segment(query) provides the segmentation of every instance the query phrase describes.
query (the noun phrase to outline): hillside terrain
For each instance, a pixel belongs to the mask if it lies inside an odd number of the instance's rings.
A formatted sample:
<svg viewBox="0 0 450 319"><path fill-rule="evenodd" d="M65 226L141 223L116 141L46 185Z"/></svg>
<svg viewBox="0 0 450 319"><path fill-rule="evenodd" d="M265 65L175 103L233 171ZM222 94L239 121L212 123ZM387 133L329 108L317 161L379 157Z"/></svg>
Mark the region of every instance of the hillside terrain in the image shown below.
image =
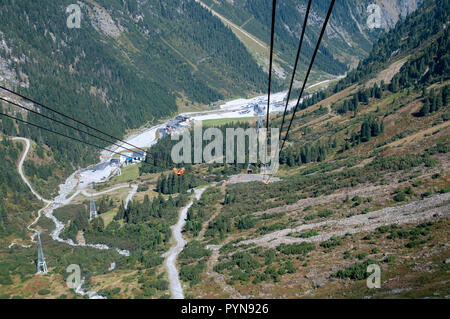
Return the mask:
<svg viewBox="0 0 450 319"><path fill-rule="evenodd" d="M259 183L224 185L210 190L211 195L199 201L197 211L193 209L186 227L186 236L191 241L180 256L181 277L186 283L186 293L195 298L220 298L363 297L385 298L400 297L449 297L448 269L449 165L448 61L448 5L429 1L379 41L371 55L348 77L327 93L322 93L323 100L301 110L290 140L290 145L279 161L285 166L276 175L284 180L266 185ZM382 269L381 289L367 289L365 281L367 277L366 266L377 263ZM276 127L280 118L271 121ZM433 28L425 29L431 23Z"/></svg>
<svg viewBox="0 0 450 319"><path fill-rule="evenodd" d="M394 25L396 14L409 12L417 6L417 1L376 1L392 14L383 22L392 29L380 36L365 29L358 34L369 39L365 48L349 49L328 39L329 51L362 59L344 79L319 91L301 104L280 159L280 169L267 185L259 181L247 182L249 166L258 174L262 166L245 164L182 164L186 172L180 176L174 174L170 152L175 142L166 136L150 149L146 162L123 167L121 174L83 191L76 187L66 195L71 199L66 205L40 202L22 181L19 172L22 158L24 172L34 189L45 198L53 197L58 181L48 172L51 165L60 176L71 168L60 163L67 146L2 117L0 151L6 168L0 172L0 298L83 298L82 294L66 287L66 267L71 264L82 265L83 289L108 298L174 298L169 262L170 251L178 247L174 224L182 225L182 238L186 243L175 261L185 298L450 298L449 272L450 152L449 3L444 0L424 0L420 8ZM188 34L190 22L181 19L179 29L171 33L160 26L179 11L201 13L217 32L221 30L235 42L230 50L242 50L247 57L251 55L219 18L214 18L192 1L182 2L181 7L149 1L127 2L127 6L119 7L117 1L103 1L112 6L111 17L119 17L121 12L129 12L116 20L121 22L107 31L113 36L106 41L126 41L102 48L114 56L126 52L135 67L145 74L147 67L137 62L145 53L138 40L125 31L133 28L127 19L135 18L141 31L151 30L152 19L138 18L136 14L146 8L160 8L161 16L157 24L166 41L173 49L173 59L200 74L201 64L190 65L194 58L187 52L205 52L180 34L185 27ZM257 31L257 14L261 8L252 1L202 1L236 23L265 41ZM230 67L228 76L217 71L215 62L205 67L215 79L205 79L206 86L215 83L229 93L247 84L246 90L256 92L264 86L264 76L259 80L259 65L252 61L255 72L231 82L238 67ZM129 108L136 125L155 109L168 115L171 111L159 108L160 99L144 110L132 101L140 96L130 93L130 99L111 100L117 107L103 108L105 121ZM50 274L36 276L36 252L32 229L40 230ZM366 287L367 265L377 264L381 270L381 289L370 289ZM240 121L221 119L216 126L223 131L228 127L254 128L257 118L244 118ZM113 95L139 91L140 85L123 91L115 81L105 81ZM363 8L348 0L339 3L336 15L349 6L353 15ZM89 200L92 193L95 198L99 217L89 222ZM96 15L99 2L85 2L84 13ZM27 154L24 141L10 139L16 135L34 137ZM270 119L271 127L280 127L283 114L273 114ZM97 37L102 24L100 18L88 28ZM29 228L40 207L47 218L41 218ZM175 101L174 87L164 86L170 94L164 96ZM346 27L335 20L330 29ZM278 62L290 56L280 50ZM63 225L56 235L55 218ZM48 103L58 98L48 91ZM129 51L132 43L140 53ZM255 16L247 23L249 11ZM118 123L117 130L129 127ZM316 4L316 13L324 9ZM87 68L79 76L88 76ZM73 183L81 186L74 175ZM321 63L328 61L325 53Z"/></svg>
<svg viewBox="0 0 450 319"><path fill-rule="evenodd" d="M73 1L65 0L55 5L54 1L29 2L3 1L0 10L0 83L51 107L116 136L124 136L128 130L155 123L174 114L178 109L196 105L207 105L218 100L260 92L266 87L266 76L232 32L194 1L174 1L162 2L153 0L141 1L80 1L81 24L79 29L68 27L66 9ZM98 153L80 144L65 140L55 135L19 124L16 132L21 136L28 137L39 143L44 143L57 154L57 163L66 162L67 168L62 175L55 173L55 177L67 177L73 168L82 167L95 162ZM12 107L2 101L3 109L43 126L102 146L106 144L38 116ZM0 89L1 97L23 102ZM5 123L7 134L15 135ZM53 117L48 111L37 109L44 114ZM27 107L37 108L28 102Z"/></svg>
<svg viewBox="0 0 450 319"><path fill-rule="evenodd" d="M25 95L119 137L143 125L151 125L174 114L178 110L205 109L217 101L239 96L245 97L264 92L267 86L267 3L235 1L233 7L226 2L215 2L214 6L218 13L240 27L238 31L209 10L210 2L173 0L162 2L154 0L100 1L80 1L81 17L79 29L68 27L69 14L66 10L72 2L66 0L56 5L51 1L19 3L5 0L0 11L0 84L17 90ZM344 73L370 50L371 45L381 33L382 29L371 30L363 26L368 14L364 9L365 3L357 6L346 2L338 5L312 76L314 81L329 80ZM17 123L15 131L5 118L2 129L7 135L28 137L38 144L44 143L54 155L58 171L48 170L48 166L27 168L48 172L41 181L52 186L43 191L55 195L55 185L67 178L74 169L94 163L98 153L84 145ZM277 75L288 74L292 66L305 6L282 1L279 10L279 25L286 25L288 29L278 29L275 49L280 55L276 62ZM102 146L107 144L2 102L2 110L48 128ZM393 26L399 14L404 15L417 7L418 0L399 3L379 3L383 10L383 29ZM325 10L323 5L314 4L307 44L302 56L301 70L311 54ZM278 76L273 86L275 92L286 88L287 77ZM345 26L340 24L349 7L356 20ZM239 32L244 32L263 46L263 50L254 51L255 43L246 41ZM344 45L341 36L356 40L344 50L338 48ZM1 89L1 97L24 103ZM243 20L243 15L251 21L244 25L236 16ZM342 57L345 56L356 56L355 62ZM36 108L45 115L54 116L45 110ZM32 103L25 103L26 107L37 108ZM295 12L288 11L289 6L297 8Z"/></svg>
<svg viewBox="0 0 450 319"><path fill-rule="evenodd" d="M372 1L362 1L346 0L336 2L330 23L323 41L323 45L316 60L315 66L317 73L312 76L320 79L322 72L336 75L345 74L349 65L355 67L361 59L365 58L371 50L372 45L382 33L394 27L400 17L404 17L415 10L423 1L418 0ZM257 0L197 0L203 5L235 25L230 27L246 46L258 62L267 69L267 54L264 50L270 42L270 12L266 9L271 7L272 2L268 0L263 1ZM275 42L275 48L277 55L275 61L279 68L277 75L283 77L290 74L303 24L308 0L297 1L284 0L278 2L277 24ZM300 70L305 70L314 49L315 44L328 8L329 1L312 2L312 6L303 52L300 62ZM371 27L367 22L371 13L368 9L371 4L376 4L380 10L380 21L376 28Z"/></svg>

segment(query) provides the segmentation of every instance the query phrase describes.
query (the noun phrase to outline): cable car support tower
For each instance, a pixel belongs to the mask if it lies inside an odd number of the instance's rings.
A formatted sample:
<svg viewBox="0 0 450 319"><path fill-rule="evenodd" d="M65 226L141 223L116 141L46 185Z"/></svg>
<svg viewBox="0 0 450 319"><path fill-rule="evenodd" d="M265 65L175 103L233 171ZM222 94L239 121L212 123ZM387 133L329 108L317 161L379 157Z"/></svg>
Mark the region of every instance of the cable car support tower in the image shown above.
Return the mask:
<svg viewBox="0 0 450 319"><path fill-rule="evenodd" d="M37 232L38 242L38 253L37 270L37 274L44 273L42 274L47 274L48 272L48 271L45 259L43 252L42 245L40 237L40 232Z"/></svg>

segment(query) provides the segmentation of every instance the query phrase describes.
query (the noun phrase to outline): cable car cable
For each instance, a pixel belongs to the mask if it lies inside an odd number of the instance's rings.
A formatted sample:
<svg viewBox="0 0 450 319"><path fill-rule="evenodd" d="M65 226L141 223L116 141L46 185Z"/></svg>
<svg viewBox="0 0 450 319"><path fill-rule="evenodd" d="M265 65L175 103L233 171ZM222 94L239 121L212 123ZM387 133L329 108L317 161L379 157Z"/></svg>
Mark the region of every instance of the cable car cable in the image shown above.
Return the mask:
<svg viewBox="0 0 450 319"><path fill-rule="evenodd" d="M76 119L70 116L58 111L43 104L25 96L19 93L0 85L0 88L8 92L18 96L43 108L64 117L69 119L77 123L85 126L97 132L105 135L115 140L117 140L121 142L145 152L147 152L145 150L139 147L125 141L98 129L90 125Z"/></svg>
<svg viewBox="0 0 450 319"><path fill-rule="evenodd" d="M19 104L0 97L0 101L1 100L8 103L23 109L27 111L45 118L75 130L108 143L109 144L112 142L103 138L90 133L81 129L75 127L69 124L63 122L59 120L55 119L43 114ZM117 147L122 147L127 150L131 152L133 152L133 151L123 146L116 143L111 143L114 145L119 146Z"/></svg>
<svg viewBox="0 0 450 319"><path fill-rule="evenodd" d="M329 20L336 0L332 0L325 20L318 41L307 72L303 84L302 88L292 116L284 139L281 147L280 152L281 153L283 149L287 139L290 130L294 119L296 114L297 109L299 105L303 94L312 68L318 51Z"/></svg>
<svg viewBox="0 0 450 319"><path fill-rule="evenodd" d="M281 123L280 134L280 141L282 136L281 134L283 130L284 125L287 111L291 94L295 77L296 72L300 55L304 37L305 32L309 16L312 0L309 0L307 8L305 15L305 18L301 35L299 42L299 44L296 57L293 71L288 92L285 109L283 114L282 125Z"/></svg>
<svg viewBox="0 0 450 319"><path fill-rule="evenodd" d="M113 153L118 155L122 155L121 154L116 152L99 146L73 137L71 136L66 135L62 133L48 129L39 125L20 119L4 113L0 112L0 115L4 116L9 118L35 127L52 133L55 134L68 138L87 145Z"/></svg>

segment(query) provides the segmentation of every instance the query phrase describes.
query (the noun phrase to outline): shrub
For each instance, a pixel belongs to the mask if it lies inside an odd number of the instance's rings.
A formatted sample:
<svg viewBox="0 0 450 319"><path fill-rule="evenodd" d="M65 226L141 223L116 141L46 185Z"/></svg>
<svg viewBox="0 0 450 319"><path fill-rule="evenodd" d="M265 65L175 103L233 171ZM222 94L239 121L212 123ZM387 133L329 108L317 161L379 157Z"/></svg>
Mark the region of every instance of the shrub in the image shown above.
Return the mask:
<svg viewBox="0 0 450 319"><path fill-rule="evenodd" d="M423 183L423 181L419 180L417 180L413 182L412 185L413 187L417 187L422 185Z"/></svg>
<svg viewBox="0 0 450 319"><path fill-rule="evenodd" d="M165 280L160 279L158 280L150 281L149 286L161 291L167 290L169 285L169 283ZM120 291L120 288L119 289Z"/></svg>
<svg viewBox="0 0 450 319"><path fill-rule="evenodd" d="M246 272L250 273L261 266L259 262L248 253L246 252L236 252L232 257L233 262L241 269L245 271Z"/></svg>
<svg viewBox="0 0 450 319"><path fill-rule="evenodd" d="M315 244L303 242L299 244L292 244L286 245L288 244L282 244L277 247L277 250L287 255L295 254L295 255L299 254L303 254L305 255L309 252L314 250L315 248Z"/></svg>
<svg viewBox="0 0 450 319"><path fill-rule="evenodd" d="M121 289L120 287L117 287L112 289L108 289L100 290L98 293L98 294L104 296L109 299L111 299L122 290ZM145 290L145 287L142 289Z"/></svg>
<svg viewBox="0 0 450 319"><path fill-rule="evenodd" d="M140 192L144 192L148 190L149 188L149 186L147 185L141 185L143 184L139 185L137 191Z"/></svg>
<svg viewBox="0 0 450 319"><path fill-rule="evenodd" d="M427 191L421 195L423 199L424 198L429 197L433 194L432 191L429 190Z"/></svg>
<svg viewBox="0 0 450 319"><path fill-rule="evenodd" d="M377 228L377 231L380 233L385 233L389 231L390 227L388 226L381 226Z"/></svg>
<svg viewBox="0 0 450 319"><path fill-rule="evenodd" d="M269 278L269 276L265 273L256 273L255 277L253 281L254 284L257 284L263 281L267 281Z"/></svg>
<svg viewBox="0 0 450 319"><path fill-rule="evenodd" d="M212 252L204 248L203 247L198 241L194 241L187 244L179 256L180 259L191 259L189 258L199 259L203 257L210 256Z"/></svg>
<svg viewBox="0 0 450 319"><path fill-rule="evenodd" d="M395 261L396 260L396 256L392 255L387 257L382 261L386 263L391 263Z"/></svg>
<svg viewBox="0 0 450 319"><path fill-rule="evenodd" d="M238 269L234 269L231 273L232 278L230 279L234 282L235 281L240 281L243 283L245 283L250 281L251 275Z"/></svg>
<svg viewBox="0 0 450 319"><path fill-rule="evenodd" d="M214 271L219 272L217 273L222 273L224 269L225 270L229 270L233 268L235 264L233 261L223 261L225 262L218 263L218 264L214 266Z"/></svg>
<svg viewBox="0 0 450 319"><path fill-rule="evenodd" d="M305 222L306 221L312 220L316 218L317 218L317 214L311 214L304 217Z"/></svg>
<svg viewBox="0 0 450 319"><path fill-rule="evenodd" d="M269 276L273 279L274 282L278 282L279 280L279 275L275 268L276 267L267 267L265 271L265 274Z"/></svg>
<svg viewBox="0 0 450 319"><path fill-rule="evenodd" d="M200 274L204 271L205 265L206 264L202 261L195 265L185 265L181 267L180 273L180 277L183 281L188 282L192 282L190 283L194 285L200 282L201 278L200 279Z"/></svg>
<svg viewBox="0 0 450 319"><path fill-rule="evenodd" d="M443 186L439 191L439 193L443 194L446 193L450 192L450 187L448 186Z"/></svg>
<svg viewBox="0 0 450 319"><path fill-rule="evenodd" d="M144 265L147 268L151 268L160 265L164 260L163 256L162 258L161 256L148 254L149 255L144 255L141 257L141 261Z"/></svg>
<svg viewBox="0 0 450 319"><path fill-rule="evenodd" d="M300 234L300 237L303 238L307 238L317 236L318 234L317 230L309 230L311 231L307 231Z"/></svg>
<svg viewBox="0 0 450 319"><path fill-rule="evenodd" d="M146 297L150 297L154 296L157 292L158 291L154 288L150 287L147 287L143 288L143 290L142 295Z"/></svg>
<svg viewBox="0 0 450 319"><path fill-rule="evenodd" d="M324 248L329 248L341 245L342 243L340 239L336 236L334 235L328 240L320 243L320 246Z"/></svg>
<svg viewBox="0 0 450 319"><path fill-rule="evenodd" d="M427 242L425 241L413 240L409 242L405 245L408 248L413 248L421 244L423 244Z"/></svg>
<svg viewBox="0 0 450 319"><path fill-rule="evenodd" d="M38 291L38 294L41 295L46 295L50 294L50 290L46 289L42 289Z"/></svg>
<svg viewBox="0 0 450 319"><path fill-rule="evenodd" d="M397 202L401 202L406 200L406 196L405 193L401 192L397 193L393 198L393 200Z"/></svg>
<svg viewBox="0 0 450 319"><path fill-rule="evenodd" d="M358 253L356 257L360 260L362 260L368 255L366 253L359 253L359 255Z"/></svg>
<svg viewBox="0 0 450 319"><path fill-rule="evenodd" d="M295 273L297 272L297 268L294 266L292 262L288 261L285 265L286 272L290 274Z"/></svg>
<svg viewBox="0 0 450 319"><path fill-rule="evenodd" d="M324 218L328 217L333 214L333 211L331 210L323 210L325 211L321 211L316 215L322 218Z"/></svg>
<svg viewBox="0 0 450 319"><path fill-rule="evenodd" d="M335 275L335 277L343 279L345 278L349 278L355 280L360 280L365 279L368 277L367 270L368 265L372 264L376 264L376 261L369 259L366 261L361 263L357 262L353 265L347 268L339 270Z"/></svg>
<svg viewBox="0 0 450 319"><path fill-rule="evenodd" d="M10 277L9 273L3 273L5 274L0 274L0 285L9 285L13 284L13 282Z"/></svg>
<svg viewBox="0 0 450 319"><path fill-rule="evenodd" d="M399 229L401 230L395 230L390 233L391 234L387 236L388 239L403 238L407 238L409 236L409 232L405 230Z"/></svg>

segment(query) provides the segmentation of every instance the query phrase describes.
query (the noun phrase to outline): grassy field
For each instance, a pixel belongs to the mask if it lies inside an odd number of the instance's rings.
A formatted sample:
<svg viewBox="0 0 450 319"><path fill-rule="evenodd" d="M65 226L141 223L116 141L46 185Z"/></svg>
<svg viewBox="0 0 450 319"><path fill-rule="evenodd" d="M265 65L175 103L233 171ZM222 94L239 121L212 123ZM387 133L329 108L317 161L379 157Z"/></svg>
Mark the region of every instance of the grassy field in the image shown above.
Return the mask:
<svg viewBox="0 0 450 319"><path fill-rule="evenodd" d="M101 214L101 216L103 219L105 227L107 227L116 215L118 210L119 209L115 208L103 214Z"/></svg>
<svg viewBox="0 0 450 319"><path fill-rule="evenodd" d="M254 118L252 117L246 117L244 118L228 118L222 119L206 120L202 121L203 126L222 126L227 124L231 124L242 123L248 122Z"/></svg>
<svg viewBox="0 0 450 319"><path fill-rule="evenodd" d="M122 176L117 176L112 179L112 184L127 182L134 180L139 177L139 166L137 165L129 165L131 166L123 167L121 168L122 172Z"/></svg>

